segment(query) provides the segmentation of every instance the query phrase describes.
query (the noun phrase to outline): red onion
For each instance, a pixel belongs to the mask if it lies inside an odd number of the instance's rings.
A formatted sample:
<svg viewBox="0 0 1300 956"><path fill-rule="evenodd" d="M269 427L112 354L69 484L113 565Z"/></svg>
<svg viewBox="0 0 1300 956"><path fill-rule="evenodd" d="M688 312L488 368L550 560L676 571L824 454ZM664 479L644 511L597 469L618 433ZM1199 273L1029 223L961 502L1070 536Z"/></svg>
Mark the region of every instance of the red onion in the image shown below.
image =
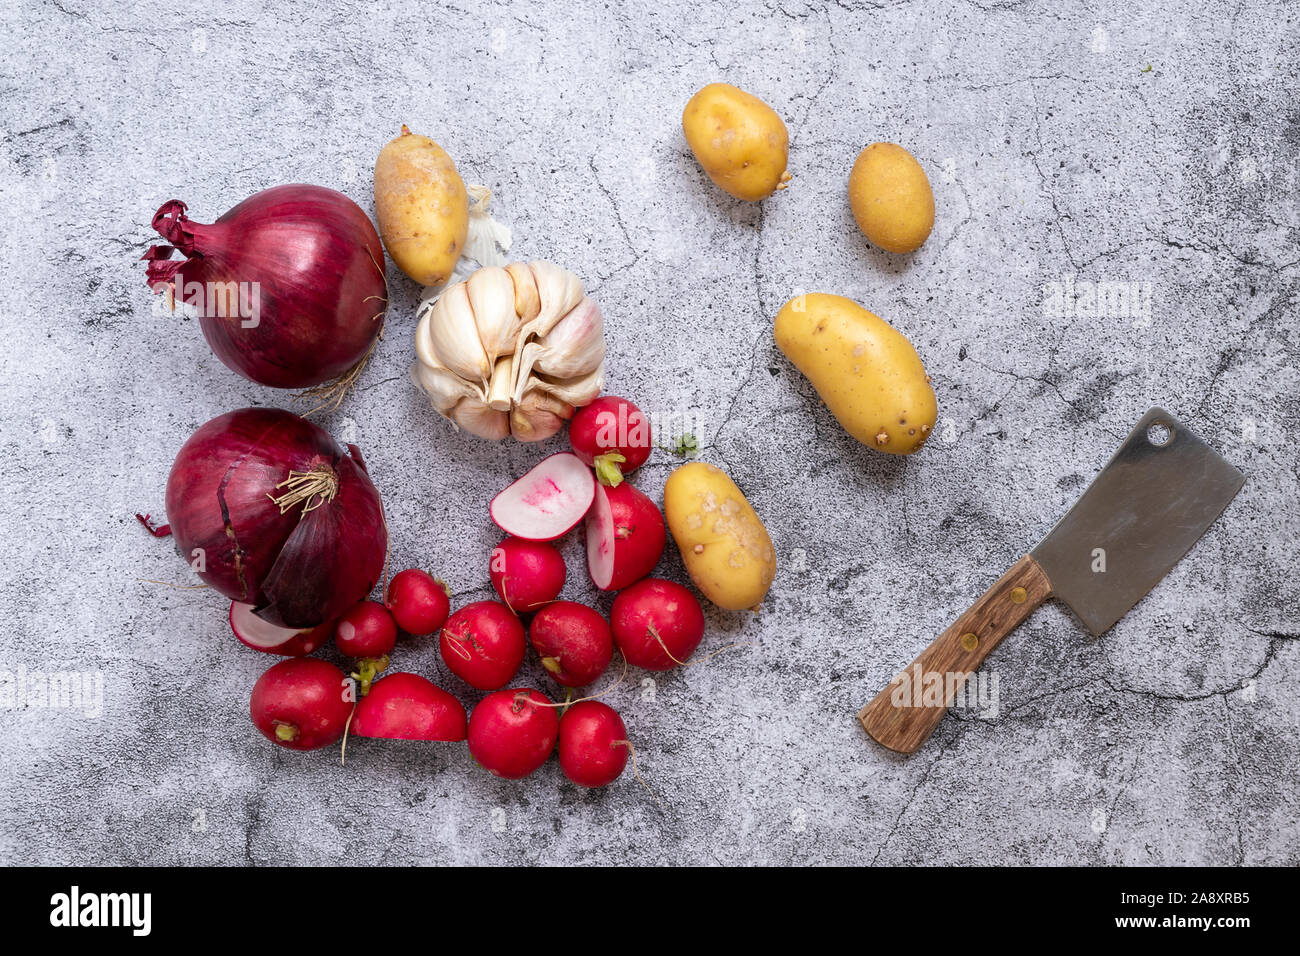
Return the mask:
<svg viewBox="0 0 1300 956"><path fill-rule="evenodd" d="M248 408L224 414L204 424L187 440L176 457L167 483L166 508L177 548L204 581L230 599L255 605L255 614L270 623L289 628L311 628L336 618L367 596L382 573L388 543L380 496L371 482L358 449L350 444L345 452L327 432L297 415L278 409Z"/></svg>
<svg viewBox="0 0 1300 956"><path fill-rule="evenodd" d="M387 302L381 241L369 219L358 205L339 192L312 185L286 185L262 191L242 202L208 226L188 219L185 202L170 200L157 211L151 224L171 245L152 246L146 253L148 285L157 292L171 286L177 299L197 309L209 345L224 364L260 385L289 388L309 388L343 376L364 360L382 328ZM176 249L186 258L170 259Z"/></svg>

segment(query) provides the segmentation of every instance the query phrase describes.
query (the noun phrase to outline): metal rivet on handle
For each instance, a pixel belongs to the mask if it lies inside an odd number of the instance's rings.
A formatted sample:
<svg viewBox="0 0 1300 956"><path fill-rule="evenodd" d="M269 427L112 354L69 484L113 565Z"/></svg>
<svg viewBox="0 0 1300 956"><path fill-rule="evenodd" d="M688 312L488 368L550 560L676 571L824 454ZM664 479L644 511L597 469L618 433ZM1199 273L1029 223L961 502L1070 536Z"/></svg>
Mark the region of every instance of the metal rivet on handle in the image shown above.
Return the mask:
<svg viewBox="0 0 1300 956"><path fill-rule="evenodd" d="M966 651L974 651L978 646L978 638L974 633L968 632L961 636L960 641L961 647Z"/></svg>
<svg viewBox="0 0 1300 956"><path fill-rule="evenodd" d="M1023 604L1027 599L1027 591L1022 587L1015 587L1010 592L1010 599L1015 604Z"/></svg>

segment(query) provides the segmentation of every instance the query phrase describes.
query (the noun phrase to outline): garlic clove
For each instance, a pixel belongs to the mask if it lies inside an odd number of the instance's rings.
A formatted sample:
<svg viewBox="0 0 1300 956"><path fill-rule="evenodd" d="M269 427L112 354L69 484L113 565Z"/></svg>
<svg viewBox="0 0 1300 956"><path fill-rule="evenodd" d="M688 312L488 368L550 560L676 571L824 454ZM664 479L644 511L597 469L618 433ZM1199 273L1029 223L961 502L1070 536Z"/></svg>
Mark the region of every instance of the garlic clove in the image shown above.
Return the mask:
<svg viewBox="0 0 1300 956"><path fill-rule="evenodd" d="M511 434L510 421L508 413L490 408L476 399L466 398L453 409L450 417L454 424L479 437L492 440L499 440Z"/></svg>
<svg viewBox="0 0 1300 956"><path fill-rule="evenodd" d="M433 304L431 303L417 314L418 322L415 334L415 346L418 363L444 369L445 367L437 355L432 336L431 315Z"/></svg>
<svg viewBox="0 0 1300 956"><path fill-rule="evenodd" d="M599 394L604 384L604 366L602 362L594 371L580 378L564 380L554 380L531 375L517 403L521 404L528 400L529 394L538 393L548 395L559 401L574 407L581 407L591 403Z"/></svg>
<svg viewBox="0 0 1300 956"><path fill-rule="evenodd" d="M558 318L566 314L586 297L584 287L580 279L572 272L549 261L538 260L529 264L537 280L543 313L550 312Z"/></svg>
<svg viewBox="0 0 1300 956"><path fill-rule="evenodd" d="M525 395L523 401L515 405L510 414L510 432L518 440L528 442L542 441L551 437L561 429L564 423L573 413L573 407L538 390L534 390Z"/></svg>
<svg viewBox="0 0 1300 956"><path fill-rule="evenodd" d="M474 273L467 282L465 288L480 342L486 354L488 362L495 366L499 357L512 352L520 323L514 311L514 283L507 271L501 267L482 268Z"/></svg>
<svg viewBox="0 0 1300 956"><path fill-rule="evenodd" d="M528 338L544 336L562 318L581 302L585 295L581 281L573 273L551 262L540 260L528 263L536 281L540 305L539 314L532 320L524 324L518 338L519 348Z"/></svg>
<svg viewBox="0 0 1300 956"><path fill-rule="evenodd" d="M427 370L440 384L434 387L460 395L485 395L485 390L476 383L463 378L443 365L434 347L430 325L422 321L416 330L415 339L418 367Z"/></svg>
<svg viewBox="0 0 1300 956"><path fill-rule="evenodd" d="M433 353L444 367L466 379L486 385L492 368L481 342L467 290L467 283L461 283L447 289L437 300L420 323L428 323L428 334Z"/></svg>
<svg viewBox="0 0 1300 956"><path fill-rule="evenodd" d="M533 272L526 263L512 263L505 268L512 278L514 284L515 312L519 319L519 329L533 321L540 314L541 303L536 280Z"/></svg>
<svg viewBox="0 0 1300 956"><path fill-rule="evenodd" d="M587 375L603 362L605 354L602 316L594 300L586 298L557 323L546 336L523 346L521 362L522 375L536 373L557 378L573 378Z"/></svg>
<svg viewBox="0 0 1300 956"><path fill-rule="evenodd" d="M469 398L481 401L474 388L463 380L444 369L439 369L417 362L412 368L412 379L428 395L432 405L441 414L447 416L452 408L463 399Z"/></svg>

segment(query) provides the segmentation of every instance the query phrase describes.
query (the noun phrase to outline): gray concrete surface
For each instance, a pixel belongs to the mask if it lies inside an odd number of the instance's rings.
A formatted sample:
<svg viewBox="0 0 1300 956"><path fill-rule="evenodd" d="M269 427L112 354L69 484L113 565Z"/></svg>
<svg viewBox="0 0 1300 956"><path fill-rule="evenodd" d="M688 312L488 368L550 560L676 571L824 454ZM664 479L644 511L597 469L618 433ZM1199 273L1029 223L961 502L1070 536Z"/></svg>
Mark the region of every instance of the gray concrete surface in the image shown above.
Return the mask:
<svg viewBox="0 0 1300 956"><path fill-rule="evenodd" d="M0 861L28 863L899 863L1300 863L1297 415L1299 411L1297 15L1281 2L778 3L761 6L597 3L206 5L173 9L60 0L4 4L0 73L3 330L0 669L102 674L102 713L56 709L20 696L0 716ZM145 536L131 512L160 510L170 459L196 425L233 407L291 399L238 378L212 357L193 322L157 313L139 265L155 207L177 196L204 222L260 188L299 180L341 189L369 209L372 160L402 122L441 141L469 180L492 186L520 258L549 257L583 275L608 317L609 387L658 415L696 422L702 457L729 469L769 525L782 566L761 615L710 613L705 649L751 643L651 684L639 672L608 697L623 713L662 811L629 776L604 793L579 791L551 763L526 782L499 782L474 766L463 746L353 744L344 769L333 751L297 755L272 748L248 723L247 692L269 660L232 642L217 595L147 583L191 581L169 544ZM953 712L923 752L904 760L870 744L853 713L1062 514L1150 404L1176 412L1250 476L1243 492L1189 556L1105 638L1091 642L1064 608L1049 605L998 652L999 718ZM324 424L362 447L388 504L396 565L423 564L447 577L461 602L485 596L489 497L549 450L453 435L406 380L418 290L391 266L388 335L353 395ZM847 439L771 341L773 314L798 289L847 293L891 321L917 344L940 396L939 434L912 460L885 459ZM790 126L792 187L759 206L732 201L706 181L680 135L680 108L701 84L727 79L769 101ZM844 198L849 167L865 143L901 141L929 170L939 211L933 237L911 258L880 254L857 233ZM1135 282L1150 313L1093 315L1052 305L1053 283ZM396 660L473 700L422 641ZM637 482L657 498L675 459L658 451ZM569 540L570 598L589 599L578 541ZM532 661L521 679L550 688Z"/></svg>

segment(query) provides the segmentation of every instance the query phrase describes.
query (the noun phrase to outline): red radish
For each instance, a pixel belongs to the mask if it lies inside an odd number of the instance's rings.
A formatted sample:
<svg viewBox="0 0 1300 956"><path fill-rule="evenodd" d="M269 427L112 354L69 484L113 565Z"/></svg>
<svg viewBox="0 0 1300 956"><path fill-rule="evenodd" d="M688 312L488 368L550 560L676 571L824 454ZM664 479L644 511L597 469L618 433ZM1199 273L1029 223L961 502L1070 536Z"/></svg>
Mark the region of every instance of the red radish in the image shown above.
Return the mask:
<svg viewBox="0 0 1300 956"><path fill-rule="evenodd" d="M596 483L591 471L575 454L558 453L545 459L498 494L490 503L490 514L493 521L509 535L533 541L549 541L560 537L580 522L592 504Z"/></svg>
<svg viewBox="0 0 1300 956"><path fill-rule="evenodd" d="M364 737L410 740L459 741L466 739L467 718L463 705L453 696L419 675L408 673L393 673L375 682L368 695L359 702L351 726L351 733Z"/></svg>
<svg viewBox="0 0 1300 956"><path fill-rule="evenodd" d="M529 638L544 667L559 684L571 687L580 687L591 683L603 673L612 659L613 640L609 625L601 614L583 604L567 601L557 601L545 607L534 616L529 626Z"/></svg>
<svg viewBox="0 0 1300 956"><path fill-rule="evenodd" d="M611 609L611 627L614 639L630 664L650 670L667 670L686 662L702 640L705 623L702 608L691 591L679 584L661 579L647 578L618 594Z"/></svg>
<svg viewBox="0 0 1300 956"><path fill-rule="evenodd" d="M171 199L158 210L151 224L171 245L152 246L146 253L148 286L156 292L169 287L176 299L198 310L203 334L219 359L231 369L260 384L284 388L308 388L343 376L364 361L381 331L387 303L383 247L366 213L344 194L319 186L296 184L267 189L248 198L208 225L189 220L184 202ZM178 249L185 258L170 259Z"/></svg>
<svg viewBox="0 0 1300 956"><path fill-rule="evenodd" d="M368 594L382 573L388 541L381 501L355 445L344 449L324 430L289 411L247 407L205 422L182 446L171 468L166 491L166 506L174 544L204 582L232 600L254 605L256 615L271 624L294 629L310 628L336 619Z"/></svg>
<svg viewBox="0 0 1300 956"><path fill-rule="evenodd" d="M594 503L586 518L586 532L588 569L593 582L602 590L620 590L648 575L659 561L665 546L666 532L662 513L652 500L629 483L623 482L614 487L597 486Z"/></svg>
<svg viewBox="0 0 1300 956"><path fill-rule="evenodd" d="M615 710L600 701L589 700L576 702L566 710L560 719L558 743L558 752L561 769L569 780L583 787L595 788L607 786L621 775L628 760L630 749L625 724Z"/></svg>
<svg viewBox="0 0 1300 956"><path fill-rule="evenodd" d="M602 396L578 411L570 423L569 436L575 454L588 465L594 467L601 482L616 487L625 476L643 465L652 451L651 425L639 408L627 400L611 396Z"/></svg>
<svg viewBox="0 0 1300 956"><path fill-rule="evenodd" d="M229 613L229 620L232 631L238 640L246 646L258 651L290 657L304 656L311 653L327 640L334 627L333 622L327 622L314 628L304 629L283 628L264 621L254 613L253 605L232 601Z"/></svg>
<svg viewBox="0 0 1300 956"><path fill-rule="evenodd" d="M467 683L479 690L494 690L502 687L514 677L523 661L526 650L525 631L518 618L504 605L495 601L480 601L468 605L454 613L443 627L439 645L441 656L449 669Z"/></svg>
<svg viewBox="0 0 1300 956"><path fill-rule="evenodd" d="M392 616L381 603L369 600L358 603L340 618L334 632L335 642L340 652L349 657L358 659L383 657L393 650L396 642L397 628Z"/></svg>
<svg viewBox="0 0 1300 956"><path fill-rule="evenodd" d="M530 541L512 536L502 540L491 554L489 569L492 585L503 602L517 613L527 613L537 610L555 599L563 588L566 576L566 568L562 557L554 546L546 542Z"/></svg>
<svg viewBox="0 0 1300 956"><path fill-rule="evenodd" d="M430 634L439 630L446 621L450 608L450 594L446 584L419 569L409 569L397 573L389 582L385 596L385 606L391 614L398 627L409 634L418 635Z"/></svg>
<svg viewBox="0 0 1300 956"><path fill-rule="evenodd" d="M312 658L291 658L273 665L255 682L250 701L250 716L257 729L270 740L282 747L295 750L310 750L326 746L338 740L343 734L352 710L350 682L341 670L327 662Z"/></svg>
<svg viewBox="0 0 1300 956"><path fill-rule="evenodd" d="M469 719L467 736L469 751L476 761L494 775L509 779L523 778L543 765L554 749L559 731L559 719L549 699L538 691L523 687L498 691L485 697L474 709Z"/></svg>

